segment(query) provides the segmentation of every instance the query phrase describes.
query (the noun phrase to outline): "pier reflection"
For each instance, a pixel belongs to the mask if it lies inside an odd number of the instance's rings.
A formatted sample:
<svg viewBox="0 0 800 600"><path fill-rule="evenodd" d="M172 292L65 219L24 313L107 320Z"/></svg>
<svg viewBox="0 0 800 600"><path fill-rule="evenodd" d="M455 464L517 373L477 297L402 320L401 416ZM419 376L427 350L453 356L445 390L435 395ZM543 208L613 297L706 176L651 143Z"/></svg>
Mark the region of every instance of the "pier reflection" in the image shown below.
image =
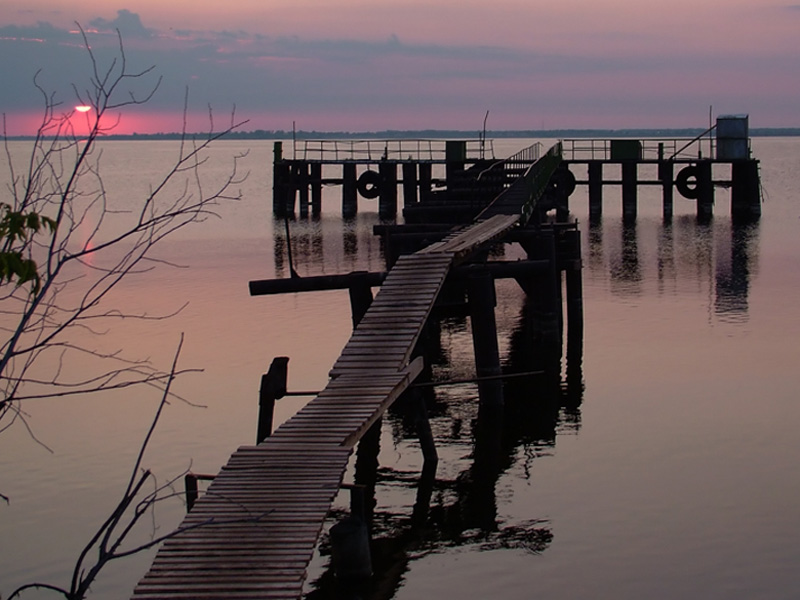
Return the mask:
<svg viewBox="0 0 800 600"><path fill-rule="evenodd" d="M546 551L555 535L546 519L508 520L498 511L498 488L512 467L517 467L514 477L531 478L531 460L552 453L558 432L580 428L583 387L580 351L567 352L571 363L552 373L553 358L546 355L535 306L520 293L516 298L520 305L510 330L499 333L508 341L502 364L504 405L503 410L489 415L480 406L477 383L436 386L421 385L395 403L386 418L395 446L405 445L412 465L421 459L416 448L415 403L421 395L426 407L441 460L438 468L426 463L420 475L418 467L377 466L372 476L362 467L369 462L359 451L354 474L356 482L370 486L371 500L366 501L374 510L371 523L373 576L368 582L343 584L328 566L305 597L310 600L348 597L368 599L393 598L414 561L432 554L464 549L475 551L515 550L536 554ZM462 380L471 376L471 358L464 354L472 351L467 317L453 316L433 321L424 342L426 361L432 365L429 375L434 381ZM321 546L323 556L330 551L325 540Z"/></svg>
<svg viewBox="0 0 800 600"><path fill-rule="evenodd" d="M607 273L611 293L622 298L639 297L653 293L648 287L654 283L656 296L678 295L682 290L701 289L708 292L710 310L721 322L745 322L748 317L750 278L757 269L759 236L759 222L739 223L725 218L703 222L691 216L684 216L667 222L642 219L632 223L593 223L586 234L587 250L584 263L590 277L596 281Z"/></svg>
<svg viewBox="0 0 800 600"><path fill-rule="evenodd" d="M383 253L379 238L372 233L372 226L376 222L375 215L362 214L350 219L333 218L325 215L315 215L308 217L288 217L288 227L291 246L292 266L300 276L341 273L357 270L382 270L384 266ZM288 277L290 273L288 260L289 252L286 231L286 221L276 218L273 222L273 255L276 277Z"/></svg>

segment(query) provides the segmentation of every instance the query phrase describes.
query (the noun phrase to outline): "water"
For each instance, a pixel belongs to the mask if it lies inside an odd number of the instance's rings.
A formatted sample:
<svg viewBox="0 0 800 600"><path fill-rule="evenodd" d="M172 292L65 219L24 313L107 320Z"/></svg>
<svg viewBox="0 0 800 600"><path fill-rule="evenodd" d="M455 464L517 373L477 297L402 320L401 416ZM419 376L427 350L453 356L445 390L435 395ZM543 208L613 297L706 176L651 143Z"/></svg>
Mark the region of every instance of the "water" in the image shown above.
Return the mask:
<svg viewBox="0 0 800 600"><path fill-rule="evenodd" d="M471 424L477 413L477 390L469 385L439 388L429 410L440 457L426 528L411 527L422 460L418 444L399 416L384 419L376 501L376 541L394 557L379 579L387 597L529 598L795 598L800 590L800 509L796 508L800 481L798 370L800 256L800 139L754 139L767 198L761 223L741 230L731 226L725 192L718 190L714 221L706 227L695 223L692 203L678 198L672 226L662 225L658 192L640 189L640 216L634 228L622 227L618 192L607 189L603 223L590 229L585 190L579 188L571 202L583 234L585 332L581 405L521 412L493 469L475 460ZM162 419L145 461L162 482L190 467L194 472L215 472L238 446L254 442L259 379L274 356L289 355L289 389L319 390L350 331L347 291L250 298L247 281L285 275L283 225L271 219L271 142L223 142L216 147L212 169L226 170L225 157L249 148L244 167L252 172L242 187L243 201L219 207L220 218L181 232L162 247L162 255L187 269L159 269L121 288L114 300L120 306L165 313L189 301L187 309L165 322L118 324L103 343L117 343L166 369L182 331L187 335L180 364L205 369L178 382L180 394L205 409L173 402ZM66 586L74 558L118 497L159 396L141 388L110 397L41 402L27 407L36 436L54 450L51 455L19 427L0 435L0 491L12 499L0 509L0 594L32 580ZM297 270L301 275L382 269L378 240L371 235L375 206L368 203L353 225L340 224L338 189L325 190L323 218L291 223ZM133 196L158 174L173 147L167 142L105 143L105 180L115 198ZM469 321L453 318L443 323L437 377L466 378L473 372ZM126 598L153 558L147 553L114 564L93 587L94 598ZM523 298L514 283L498 282L500 340L504 363L517 360L512 335L523 319ZM135 540L161 534L178 524L185 508L176 500L160 505ZM326 546L311 563L308 597L324 597L331 590ZM289 397L278 402L276 425L289 417L306 399ZM511 154L531 140L506 140L496 145L498 155ZM542 390L517 386L511 394L536 403ZM24 598L53 597L33 591Z"/></svg>

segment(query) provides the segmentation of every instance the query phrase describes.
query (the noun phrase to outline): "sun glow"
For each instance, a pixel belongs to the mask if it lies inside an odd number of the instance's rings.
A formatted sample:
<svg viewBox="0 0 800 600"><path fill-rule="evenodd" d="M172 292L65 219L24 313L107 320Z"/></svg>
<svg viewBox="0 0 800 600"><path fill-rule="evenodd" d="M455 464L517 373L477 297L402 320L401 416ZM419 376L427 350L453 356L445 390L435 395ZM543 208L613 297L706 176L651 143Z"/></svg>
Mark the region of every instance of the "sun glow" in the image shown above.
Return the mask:
<svg viewBox="0 0 800 600"><path fill-rule="evenodd" d="M80 113L86 113L92 110L92 107L88 105L77 105L79 106L75 106L75 110Z"/></svg>

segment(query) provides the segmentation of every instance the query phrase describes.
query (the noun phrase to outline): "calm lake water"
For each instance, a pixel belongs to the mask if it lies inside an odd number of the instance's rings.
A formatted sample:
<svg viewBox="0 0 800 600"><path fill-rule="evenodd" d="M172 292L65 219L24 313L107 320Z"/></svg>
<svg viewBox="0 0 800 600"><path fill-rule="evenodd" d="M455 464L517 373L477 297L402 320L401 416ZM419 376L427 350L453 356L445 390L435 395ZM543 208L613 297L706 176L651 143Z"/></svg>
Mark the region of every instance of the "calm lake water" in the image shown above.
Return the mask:
<svg viewBox="0 0 800 600"><path fill-rule="evenodd" d="M761 222L741 229L730 224L728 193L719 189L712 223L697 224L693 202L676 197L674 220L666 226L660 218L660 192L640 188L640 215L634 227L622 227L619 189L606 188L603 223L589 228L586 190L579 187L570 206L582 229L585 327L582 393L563 394L557 407L536 382L507 390L520 409L489 475L474 453L472 423L477 414L477 390L472 384L438 388L429 407L440 460L424 527L414 520L422 455L400 414L384 418L376 496L375 539L392 560L379 565L382 598L443 598L788 599L800 596L800 374L800 139L753 139L766 195ZM237 447L255 441L259 378L274 356L289 355L289 390L319 390L350 333L350 311L347 291L251 298L247 281L285 275L283 223L273 223L271 212L271 141L218 143L209 164L211 178L225 173L232 155L247 149L242 201L219 206L220 217L183 231L162 246L159 256L187 268L160 268L120 286L111 304L156 315L190 304L167 322L117 322L100 342L167 368L182 331L186 337L180 365L204 369L177 382L178 392L199 407L177 402L167 408L144 462L162 482L187 470L215 473ZM0 506L0 593L3 597L30 580L66 586L77 554L115 504L160 397L144 387L104 397L30 403L26 408L36 437L53 450L49 453L20 426L0 434L0 491L12 500ZM366 200L354 223L341 222L339 189L325 189L323 217L290 224L297 271L302 275L383 269L378 239L371 235L378 207ZM171 142L105 142L102 168L111 199L122 207L140 198L176 149ZM468 319L444 320L435 375L443 379L467 378L474 372ZM525 322L524 299L514 282L500 281L497 314L504 365L525 363L518 332ZM152 551L111 565L93 588L95 599L127 598L152 559ZM177 525L186 509L178 499L161 504L133 540L142 542ZM308 598L330 597L327 545L310 565ZM308 398L292 397L278 402L276 425L292 415ZM497 157L527 146L532 140L495 141ZM51 598L53 593L30 592L23 598Z"/></svg>

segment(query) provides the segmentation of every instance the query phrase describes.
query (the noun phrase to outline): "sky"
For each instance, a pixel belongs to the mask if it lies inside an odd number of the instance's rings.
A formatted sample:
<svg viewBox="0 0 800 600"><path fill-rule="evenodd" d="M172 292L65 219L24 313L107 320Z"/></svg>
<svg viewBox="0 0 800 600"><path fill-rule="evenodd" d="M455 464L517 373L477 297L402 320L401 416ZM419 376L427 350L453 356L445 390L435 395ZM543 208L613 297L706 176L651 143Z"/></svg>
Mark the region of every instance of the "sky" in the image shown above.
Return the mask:
<svg viewBox="0 0 800 600"><path fill-rule="evenodd" d="M587 128L678 128L707 126L710 115L749 113L751 127L800 127L800 5L773 0L673 0L669 3L634 0L437 0L121 0L116 6L104 0L3 0L0 10L0 104L7 135L33 134L42 117L43 97L34 82L59 102L58 110L66 112L85 99L93 66L77 25L85 31L101 73L119 58L119 30L129 73L155 68L142 77L123 80L117 99L142 98L161 79L150 101L114 112L117 133L173 132L182 129L185 100L188 96L187 129L199 131L228 124L233 113L250 130L349 131L448 129L480 131L488 110L488 130Z"/></svg>

